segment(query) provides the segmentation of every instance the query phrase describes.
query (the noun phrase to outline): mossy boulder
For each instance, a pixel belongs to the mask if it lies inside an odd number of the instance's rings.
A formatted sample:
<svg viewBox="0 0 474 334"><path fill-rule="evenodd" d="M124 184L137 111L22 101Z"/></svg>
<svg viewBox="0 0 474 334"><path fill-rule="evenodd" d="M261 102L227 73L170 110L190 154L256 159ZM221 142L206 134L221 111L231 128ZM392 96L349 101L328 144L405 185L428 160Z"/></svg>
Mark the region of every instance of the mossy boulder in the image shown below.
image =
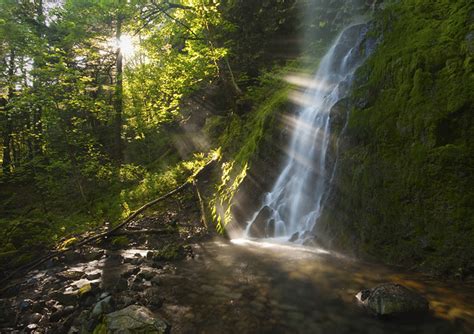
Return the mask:
<svg viewBox="0 0 474 334"><path fill-rule="evenodd" d="M363 290L357 294L356 298L373 313L379 316L411 315L426 312L429 308L429 303L424 297L413 291L401 285L392 283L386 283L369 290Z"/></svg>
<svg viewBox="0 0 474 334"><path fill-rule="evenodd" d="M130 306L115 312L104 315L104 322L99 325L93 332L97 334L114 333L129 334L133 333L160 334L168 333L169 329L168 323L164 320L154 315L148 308L137 305L130 305Z"/></svg>
<svg viewBox="0 0 474 334"><path fill-rule="evenodd" d="M153 252L152 256L151 256L154 261L170 261L184 259L186 256L186 249L182 245L178 244L171 243L166 245L161 249L157 251Z"/></svg>

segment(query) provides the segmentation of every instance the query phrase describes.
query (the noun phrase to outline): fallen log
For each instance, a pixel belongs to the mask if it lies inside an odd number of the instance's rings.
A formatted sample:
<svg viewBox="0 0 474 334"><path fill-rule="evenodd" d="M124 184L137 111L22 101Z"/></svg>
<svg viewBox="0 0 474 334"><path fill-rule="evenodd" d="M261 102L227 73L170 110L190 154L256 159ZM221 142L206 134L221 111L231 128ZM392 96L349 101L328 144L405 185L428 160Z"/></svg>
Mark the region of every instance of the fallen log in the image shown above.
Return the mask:
<svg viewBox="0 0 474 334"><path fill-rule="evenodd" d="M125 236L141 234L170 234L174 233L174 231L169 229L142 229L140 230L127 230L117 231L112 235L117 236Z"/></svg>

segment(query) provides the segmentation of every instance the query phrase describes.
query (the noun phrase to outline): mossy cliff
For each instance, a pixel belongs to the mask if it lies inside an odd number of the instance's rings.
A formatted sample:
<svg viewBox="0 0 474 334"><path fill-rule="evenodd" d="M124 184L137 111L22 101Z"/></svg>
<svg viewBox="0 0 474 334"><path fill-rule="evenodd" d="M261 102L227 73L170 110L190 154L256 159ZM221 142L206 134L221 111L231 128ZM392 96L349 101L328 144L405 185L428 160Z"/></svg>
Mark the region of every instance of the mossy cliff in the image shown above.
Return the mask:
<svg viewBox="0 0 474 334"><path fill-rule="evenodd" d="M446 274L465 275L474 273L474 138L473 107L474 82L473 69L474 43L474 5L468 1L450 1L409 0L390 3L376 15L374 34L382 35L383 41L374 54L357 73L352 99L347 103L350 113L347 129L340 135L337 171L324 213L317 226L317 231L327 243L336 248L395 264L414 265L423 270Z"/></svg>

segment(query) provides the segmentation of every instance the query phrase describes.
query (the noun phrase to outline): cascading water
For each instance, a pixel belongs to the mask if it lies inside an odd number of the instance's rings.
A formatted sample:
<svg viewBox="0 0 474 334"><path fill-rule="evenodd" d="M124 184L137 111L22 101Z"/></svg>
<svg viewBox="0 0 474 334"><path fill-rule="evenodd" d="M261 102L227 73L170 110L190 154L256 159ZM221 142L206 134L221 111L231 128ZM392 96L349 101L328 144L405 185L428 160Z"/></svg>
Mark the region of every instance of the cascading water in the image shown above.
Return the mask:
<svg viewBox="0 0 474 334"><path fill-rule="evenodd" d="M292 241L303 240L306 233L312 231L321 213L325 195L332 172L328 170L326 157L330 140L330 112L334 105L348 94L354 72L363 61L365 52L362 47L368 29L366 24L356 24L348 27L340 34L322 60L309 88L305 92L303 100L307 102L297 112L289 150L289 157L271 191L265 195L262 207L254 215L247 227L245 233L247 237L282 237L286 239L291 236Z"/></svg>

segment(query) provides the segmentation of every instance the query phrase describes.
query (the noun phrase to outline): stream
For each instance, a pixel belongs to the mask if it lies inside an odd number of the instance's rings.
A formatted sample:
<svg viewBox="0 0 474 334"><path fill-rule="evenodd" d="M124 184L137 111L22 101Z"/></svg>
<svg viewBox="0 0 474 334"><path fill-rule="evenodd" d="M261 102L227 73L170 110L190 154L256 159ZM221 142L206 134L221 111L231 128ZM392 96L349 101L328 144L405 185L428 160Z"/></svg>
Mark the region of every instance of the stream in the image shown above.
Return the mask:
<svg viewBox="0 0 474 334"><path fill-rule="evenodd" d="M157 313L172 323L171 333L471 333L474 328L474 283L443 283L419 274L397 272L386 267L354 261L345 257L318 249L287 243L255 242L243 239L230 242L220 239L193 245L194 258L171 265L160 276L160 292L165 301ZM357 304L354 296L360 290L384 282L397 282L417 291L429 299L431 311L426 317L401 320L381 320L369 314ZM116 266L102 268L108 281L103 284L113 286L120 275ZM139 250L128 250L129 256ZM106 276L108 269L113 275Z"/></svg>
<svg viewBox="0 0 474 334"><path fill-rule="evenodd" d="M245 240L236 240L231 243L217 241L196 245L196 260L176 268L176 274L164 279L163 283L172 287L168 299L173 302L163 305L163 315L170 319L176 318L173 332L182 333L386 333L471 333L474 328L474 285L441 283L424 276L397 272L383 267L357 262L320 250L292 244L257 243ZM388 281L397 282L416 290L429 299L432 313L424 318L407 321L382 321L368 314L356 304L354 296L360 289Z"/></svg>

